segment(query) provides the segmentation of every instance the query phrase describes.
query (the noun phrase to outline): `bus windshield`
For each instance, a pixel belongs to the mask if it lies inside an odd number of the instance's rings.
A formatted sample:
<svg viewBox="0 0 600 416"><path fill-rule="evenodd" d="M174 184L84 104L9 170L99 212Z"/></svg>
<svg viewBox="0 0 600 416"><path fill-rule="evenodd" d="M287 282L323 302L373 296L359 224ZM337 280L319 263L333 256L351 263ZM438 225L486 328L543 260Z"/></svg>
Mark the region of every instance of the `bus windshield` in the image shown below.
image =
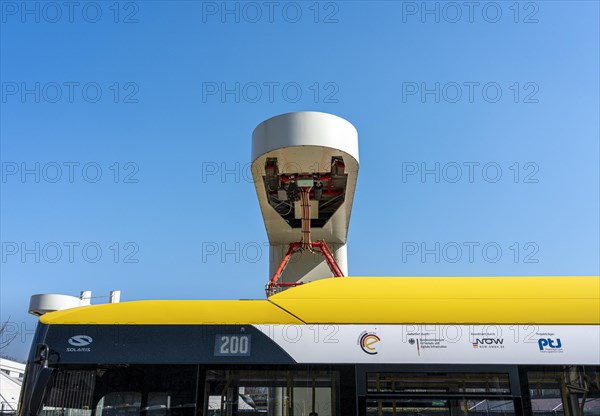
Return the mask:
<svg viewBox="0 0 600 416"><path fill-rule="evenodd" d="M146 415L151 416L194 416L196 401L197 366L165 365L140 366L130 365L96 367L95 369L61 369L55 372L47 391L40 416L134 416Z"/></svg>

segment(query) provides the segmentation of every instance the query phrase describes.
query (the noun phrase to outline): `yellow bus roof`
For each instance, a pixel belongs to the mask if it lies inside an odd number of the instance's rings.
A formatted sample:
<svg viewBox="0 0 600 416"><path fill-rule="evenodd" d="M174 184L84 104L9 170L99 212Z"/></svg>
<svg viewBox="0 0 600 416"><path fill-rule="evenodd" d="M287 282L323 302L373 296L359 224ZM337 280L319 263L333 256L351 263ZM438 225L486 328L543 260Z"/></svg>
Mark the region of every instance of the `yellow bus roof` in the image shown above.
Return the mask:
<svg viewBox="0 0 600 416"><path fill-rule="evenodd" d="M352 277L323 279L292 288L263 300L153 300L94 305L47 313L39 319L45 324L224 324L410 324L414 323L441 324L600 324L600 276L548 276L542 277Z"/></svg>

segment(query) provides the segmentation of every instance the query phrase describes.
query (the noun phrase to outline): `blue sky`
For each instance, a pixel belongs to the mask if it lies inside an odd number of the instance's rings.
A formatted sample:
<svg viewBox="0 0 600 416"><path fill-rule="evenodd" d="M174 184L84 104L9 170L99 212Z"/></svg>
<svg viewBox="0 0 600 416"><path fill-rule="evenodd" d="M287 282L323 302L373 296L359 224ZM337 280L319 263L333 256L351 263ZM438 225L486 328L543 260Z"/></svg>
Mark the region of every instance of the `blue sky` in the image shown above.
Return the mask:
<svg viewBox="0 0 600 416"><path fill-rule="evenodd" d="M248 173L252 129L265 118L291 111L312 110L333 113L349 120L359 129L360 174L349 234L350 275L587 275L599 273L599 2L333 2L81 2L71 9L60 2L2 2L0 67L2 86L1 111L1 321L10 320L19 337L5 352L22 359L26 354L36 320L26 314L30 295L37 293L77 294L85 288L102 297L113 289L122 289L122 299L261 298L268 275L268 250L258 203ZM226 252L208 256L202 249L215 244Z"/></svg>

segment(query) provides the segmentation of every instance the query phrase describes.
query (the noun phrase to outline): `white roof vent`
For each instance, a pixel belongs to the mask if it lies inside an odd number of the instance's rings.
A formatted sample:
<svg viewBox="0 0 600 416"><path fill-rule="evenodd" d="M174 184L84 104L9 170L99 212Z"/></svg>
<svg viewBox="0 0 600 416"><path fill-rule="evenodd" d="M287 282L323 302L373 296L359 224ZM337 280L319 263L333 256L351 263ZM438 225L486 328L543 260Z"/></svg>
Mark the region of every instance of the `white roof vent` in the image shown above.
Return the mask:
<svg viewBox="0 0 600 416"><path fill-rule="evenodd" d="M39 294L31 296L28 312L33 315L40 316L45 314L45 313L89 305L89 299L83 299L73 296L57 294Z"/></svg>

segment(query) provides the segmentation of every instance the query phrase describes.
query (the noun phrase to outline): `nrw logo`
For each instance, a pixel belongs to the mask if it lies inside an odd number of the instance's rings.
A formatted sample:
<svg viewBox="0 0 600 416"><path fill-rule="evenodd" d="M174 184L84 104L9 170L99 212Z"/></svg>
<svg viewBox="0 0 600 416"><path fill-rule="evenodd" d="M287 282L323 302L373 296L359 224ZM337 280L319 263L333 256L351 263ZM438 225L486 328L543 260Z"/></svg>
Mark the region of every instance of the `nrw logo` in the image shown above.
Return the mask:
<svg viewBox="0 0 600 416"><path fill-rule="evenodd" d="M68 339L68 343L73 346L76 347L84 347L90 345L93 341L92 337L91 337L87 335L75 335Z"/></svg>
<svg viewBox="0 0 600 416"><path fill-rule="evenodd" d="M373 332L369 332L365 331L359 336L358 340L358 344L364 352L370 355L374 355L378 353L377 350L377 345L381 340L377 334Z"/></svg>
<svg viewBox="0 0 600 416"><path fill-rule="evenodd" d="M503 342L503 338L475 338L475 342L472 343L473 348L504 348Z"/></svg>
<svg viewBox="0 0 600 416"><path fill-rule="evenodd" d="M545 352L563 352L562 345L560 338L558 338L555 340L551 338L540 338L538 341L538 346L540 351Z"/></svg>

